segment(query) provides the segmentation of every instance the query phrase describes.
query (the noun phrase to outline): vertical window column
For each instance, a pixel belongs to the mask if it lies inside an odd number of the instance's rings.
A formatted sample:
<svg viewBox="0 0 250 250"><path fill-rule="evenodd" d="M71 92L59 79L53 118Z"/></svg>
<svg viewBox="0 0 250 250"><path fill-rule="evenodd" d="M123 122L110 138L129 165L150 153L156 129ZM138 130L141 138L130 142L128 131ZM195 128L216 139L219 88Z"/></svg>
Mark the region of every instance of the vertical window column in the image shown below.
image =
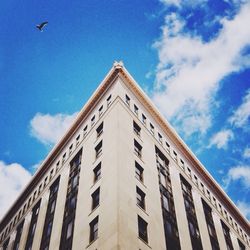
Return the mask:
<svg viewBox="0 0 250 250"><path fill-rule="evenodd" d="M189 231L191 239L193 250L201 250L203 249L201 240L200 235L197 219L194 204L191 189L192 189L191 185L185 180L185 178L180 175L181 182L183 195L185 208L186 212L187 219L188 221Z"/></svg>
<svg viewBox="0 0 250 250"><path fill-rule="evenodd" d="M59 250L71 250L73 241L74 223L75 217L75 213L77 201L78 188L79 182L80 172L81 166L82 150L80 150L70 163L70 172L69 176L67 192L65 205L64 212L63 222L61 235L60 246Z"/></svg>
<svg viewBox="0 0 250 250"><path fill-rule="evenodd" d="M17 227L15 241L14 240L13 250L18 250L19 248L19 246L20 242L23 229L24 221L24 219Z"/></svg>
<svg viewBox="0 0 250 250"><path fill-rule="evenodd" d="M212 210L210 206L202 199L203 208L207 225L209 235L211 244L212 250L218 250L220 249L216 232L212 215Z"/></svg>
<svg viewBox="0 0 250 250"><path fill-rule="evenodd" d="M39 200L32 210L32 215L30 224L28 234L26 243L25 250L30 250L32 249L32 245L35 233L37 222L38 217L40 208L41 200Z"/></svg>
<svg viewBox="0 0 250 250"><path fill-rule="evenodd" d="M59 188L60 176L59 176L50 187L50 192L48 204L46 214L45 221L43 229L42 239L41 241L40 250L45 250L49 249L49 246L52 229L54 216L57 198L58 188Z"/></svg>
<svg viewBox="0 0 250 250"><path fill-rule="evenodd" d="M221 224L225 240L227 248L227 250L233 250L232 240L231 239L230 234L230 230L225 223L221 220Z"/></svg>
<svg viewBox="0 0 250 250"><path fill-rule="evenodd" d="M162 152L156 147L155 146L156 159L156 163L158 171L159 182L159 186L161 198L162 212L164 226L165 240L166 245L167 249L171 249L180 250L180 244L178 228L177 223L173 197L169 169L169 162L168 160Z"/></svg>

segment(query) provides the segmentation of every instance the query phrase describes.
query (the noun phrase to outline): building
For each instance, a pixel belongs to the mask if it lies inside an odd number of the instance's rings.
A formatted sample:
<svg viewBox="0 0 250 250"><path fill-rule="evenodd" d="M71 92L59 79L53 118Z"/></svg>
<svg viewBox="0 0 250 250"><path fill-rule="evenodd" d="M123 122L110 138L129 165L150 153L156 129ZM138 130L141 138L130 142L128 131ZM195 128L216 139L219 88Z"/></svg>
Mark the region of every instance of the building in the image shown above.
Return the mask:
<svg viewBox="0 0 250 250"><path fill-rule="evenodd" d="M229 198L151 102L122 64L116 62L108 74L81 111L73 124L43 162L35 175L3 218L0 225L0 249L46 249L133 250L157 250L222 249L237 250L250 249L249 224Z"/></svg>

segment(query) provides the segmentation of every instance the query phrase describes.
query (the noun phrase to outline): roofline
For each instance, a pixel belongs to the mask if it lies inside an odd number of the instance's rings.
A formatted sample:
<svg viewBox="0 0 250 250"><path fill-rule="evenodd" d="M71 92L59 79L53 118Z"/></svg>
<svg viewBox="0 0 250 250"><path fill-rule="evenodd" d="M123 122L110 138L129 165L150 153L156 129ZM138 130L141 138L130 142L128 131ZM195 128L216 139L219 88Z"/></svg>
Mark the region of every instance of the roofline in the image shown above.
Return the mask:
<svg viewBox="0 0 250 250"><path fill-rule="evenodd" d="M103 95L118 75L119 75L128 81L124 81L133 89L137 96L144 106L151 114L156 121L158 122L165 133L170 136L170 138L176 145L180 147L181 151L190 162L192 165L202 177L211 190L226 204L227 208L234 217L238 219L238 222L249 235L250 229L249 223L229 197L205 168L203 165L184 142L164 117L160 113L156 107L142 89L126 69L121 62L115 62L111 69L78 114L74 122L70 127L62 138L54 147L42 163L37 171L10 208L3 217L0 223L0 233L3 229L7 225L23 203L33 191L33 188L37 185L61 151L63 147L69 140L74 132L78 129L85 117L87 117L97 102Z"/></svg>

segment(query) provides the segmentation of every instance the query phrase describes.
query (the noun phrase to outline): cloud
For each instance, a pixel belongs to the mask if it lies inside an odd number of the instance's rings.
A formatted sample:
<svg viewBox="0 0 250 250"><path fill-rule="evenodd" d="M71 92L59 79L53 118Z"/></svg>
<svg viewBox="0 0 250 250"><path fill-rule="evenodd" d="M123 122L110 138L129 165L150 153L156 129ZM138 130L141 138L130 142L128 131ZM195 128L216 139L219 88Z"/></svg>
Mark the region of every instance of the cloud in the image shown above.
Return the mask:
<svg viewBox="0 0 250 250"><path fill-rule="evenodd" d="M167 6L171 5L175 6L179 8L184 7L190 7L194 8L194 7L202 4L207 2L207 0L161 0L162 3Z"/></svg>
<svg viewBox="0 0 250 250"><path fill-rule="evenodd" d="M2 217L10 207L21 191L31 178L31 175L24 167L17 163L7 164L2 161L0 161L0 213L0 220Z"/></svg>
<svg viewBox="0 0 250 250"><path fill-rule="evenodd" d="M246 148L245 149L243 153L243 157L246 158L250 158L250 148L248 147Z"/></svg>
<svg viewBox="0 0 250 250"><path fill-rule="evenodd" d="M214 145L219 149L223 148L226 149L228 142L234 138L234 135L232 131L228 129L229 130L223 130L213 135L208 146L208 148L212 147Z"/></svg>
<svg viewBox="0 0 250 250"><path fill-rule="evenodd" d="M70 126L77 115L77 111L75 114L69 115L59 113L54 115L37 113L32 119L30 122L31 130L31 135L38 139L40 141L44 144L48 145L55 144L63 135Z"/></svg>
<svg viewBox="0 0 250 250"><path fill-rule="evenodd" d="M207 42L203 41L201 37L190 32L184 28L186 24L184 19L178 13L172 13L166 16L165 23L162 28L162 37L153 45L158 52L159 62L157 66L156 73L155 87L151 95L154 102L165 116L176 126L182 128L184 135L189 135L196 132L205 133L212 123L212 110L215 106L215 96L219 88L219 84L222 79L230 74L241 70L249 65L242 53L243 49L250 44L250 29L244 29L246 23L250 23L250 3L242 5L241 9L233 19L228 20L224 18L220 20L222 27L215 38ZM186 130L185 124L189 124L188 130Z"/></svg>
<svg viewBox="0 0 250 250"><path fill-rule="evenodd" d="M241 201L237 201L236 204L237 206L244 216L250 220L250 203L248 202Z"/></svg>
<svg viewBox="0 0 250 250"><path fill-rule="evenodd" d="M225 190L226 189L228 188L230 184L234 181L240 181L246 188L250 188L250 166L246 165L241 165L243 166L238 166L230 168L228 172L226 177L223 180Z"/></svg>
<svg viewBox="0 0 250 250"><path fill-rule="evenodd" d="M237 108L233 115L229 118L229 122L236 127L241 128L247 125L249 117L250 117L250 89L248 89L245 96L244 96L242 104Z"/></svg>

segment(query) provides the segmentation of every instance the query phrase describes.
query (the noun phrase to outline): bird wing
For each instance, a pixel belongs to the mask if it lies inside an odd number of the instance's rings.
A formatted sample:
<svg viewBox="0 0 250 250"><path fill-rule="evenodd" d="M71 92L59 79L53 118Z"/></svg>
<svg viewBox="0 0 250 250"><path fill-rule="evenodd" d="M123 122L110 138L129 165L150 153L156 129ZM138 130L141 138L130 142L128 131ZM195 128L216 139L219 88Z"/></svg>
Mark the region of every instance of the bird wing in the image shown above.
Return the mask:
<svg viewBox="0 0 250 250"><path fill-rule="evenodd" d="M43 22L39 25L42 27L43 27L49 23L46 21L44 22Z"/></svg>

